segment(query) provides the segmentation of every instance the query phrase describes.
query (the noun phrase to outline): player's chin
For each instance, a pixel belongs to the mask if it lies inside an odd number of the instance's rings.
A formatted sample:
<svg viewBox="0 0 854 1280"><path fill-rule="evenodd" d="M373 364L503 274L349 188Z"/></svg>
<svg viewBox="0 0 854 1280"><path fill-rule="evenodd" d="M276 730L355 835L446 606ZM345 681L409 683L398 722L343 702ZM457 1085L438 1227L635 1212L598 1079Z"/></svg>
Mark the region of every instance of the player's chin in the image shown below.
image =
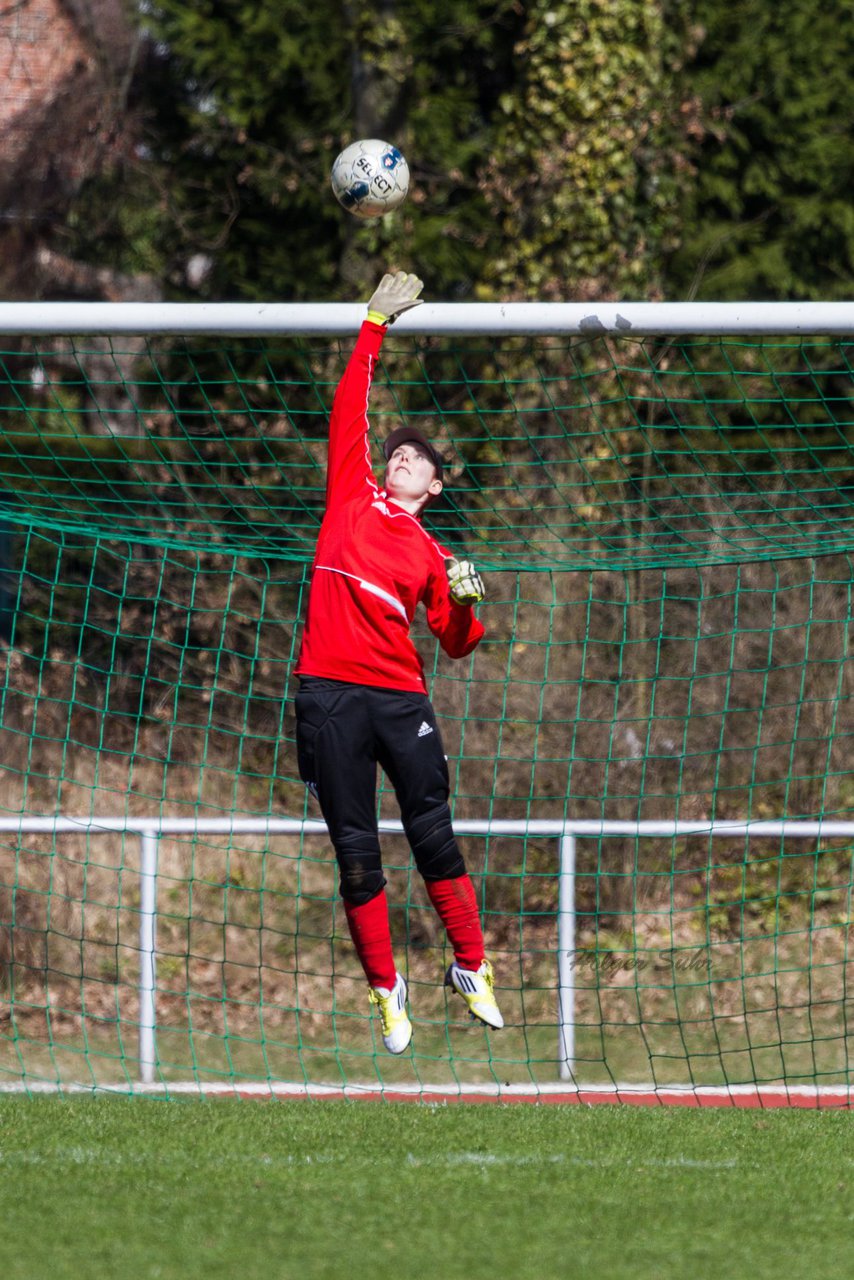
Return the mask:
<svg viewBox="0 0 854 1280"><path fill-rule="evenodd" d="M386 486L389 497L396 500L403 501L417 501L422 496L420 492L407 485L398 485L390 484Z"/></svg>

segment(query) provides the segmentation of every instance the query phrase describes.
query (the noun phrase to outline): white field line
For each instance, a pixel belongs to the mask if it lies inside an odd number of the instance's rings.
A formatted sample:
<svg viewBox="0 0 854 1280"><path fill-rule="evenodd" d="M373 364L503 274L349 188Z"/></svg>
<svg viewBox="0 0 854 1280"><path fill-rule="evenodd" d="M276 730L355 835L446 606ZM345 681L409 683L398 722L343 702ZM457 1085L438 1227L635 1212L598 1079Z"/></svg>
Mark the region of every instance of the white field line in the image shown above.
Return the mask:
<svg viewBox="0 0 854 1280"><path fill-rule="evenodd" d="M613 1103L650 1106L665 1105L769 1108L780 1107L854 1107L854 1085L826 1086L792 1085L658 1086L653 1084L573 1085L562 1082L539 1084L382 1085L374 1083L341 1085L325 1084L300 1084L274 1081L220 1082L179 1081L148 1084L125 1082L91 1084L17 1081L0 1083L0 1095L102 1095L219 1098L259 1098L353 1099L421 1102L425 1103L478 1102L580 1103L586 1105Z"/></svg>
<svg viewBox="0 0 854 1280"><path fill-rule="evenodd" d="M336 1152L266 1154L220 1153L217 1157L217 1166L241 1172L268 1169L301 1169L322 1166L389 1165L411 1169L460 1168L488 1169L505 1167L520 1168L562 1166L567 1169L578 1168L650 1171L654 1169L707 1172L728 1172L741 1167L737 1157L718 1160L693 1158L679 1155L667 1158L585 1157L562 1152L517 1154L476 1151L458 1151L421 1156L411 1152L362 1155ZM48 1150L0 1151L0 1170L12 1172L19 1167L50 1167L64 1166L105 1169L164 1167L196 1169L198 1162L194 1153L171 1152L167 1155L155 1148L145 1152L116 1151L98 1147L75 1146Z"/></svg>

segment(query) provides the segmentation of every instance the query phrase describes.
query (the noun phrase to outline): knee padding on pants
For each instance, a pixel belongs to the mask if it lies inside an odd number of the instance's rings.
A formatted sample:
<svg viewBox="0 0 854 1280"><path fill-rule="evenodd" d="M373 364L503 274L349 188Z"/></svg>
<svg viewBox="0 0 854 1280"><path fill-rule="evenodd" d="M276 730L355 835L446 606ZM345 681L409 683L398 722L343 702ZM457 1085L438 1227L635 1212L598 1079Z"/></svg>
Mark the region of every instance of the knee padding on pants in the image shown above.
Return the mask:
<svg viewBox="0 0 854 1280"><path fill-rule="evenodd" d="M386 884L381 862L380 847L363 844L359 846L338 844L335 849L339 868L339 888L341 896L345 901L357 906L364 905L379 894Z"/></svg>
<svg viewBox="0 0 854 1280"><path fill-rule="evenodd" d="M465 864L453 833L449 808L443 804L420 815L406 823L406 833L420 874L427 880L453 879L465 874Z"/></svg>

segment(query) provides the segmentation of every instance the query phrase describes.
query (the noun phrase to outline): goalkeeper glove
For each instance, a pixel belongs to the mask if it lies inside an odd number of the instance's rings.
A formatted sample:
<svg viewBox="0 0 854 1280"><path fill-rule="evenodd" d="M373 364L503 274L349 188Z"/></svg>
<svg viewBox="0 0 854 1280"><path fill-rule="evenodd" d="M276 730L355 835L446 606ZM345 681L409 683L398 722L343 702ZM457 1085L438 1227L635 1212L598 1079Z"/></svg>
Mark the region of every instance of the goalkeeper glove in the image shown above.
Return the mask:
<svg viewBox="0 0 854 1280"><path fill-rule="evenodd" d="M473 605L482 601L485 596L485 588L482 578L473 564L466 560L448 559L446 563L450 593L453 599L461 605Z"/></svg>
<svg viewBox="0 0 854 1280"><path fill-rule="evenodd" d="M423 287L423 282L414 275L401 271L394 274L390 273L385 274L368 302L368 319L377 324L385 325L394 321L398 315L420 304L419 294Z"/></svg>

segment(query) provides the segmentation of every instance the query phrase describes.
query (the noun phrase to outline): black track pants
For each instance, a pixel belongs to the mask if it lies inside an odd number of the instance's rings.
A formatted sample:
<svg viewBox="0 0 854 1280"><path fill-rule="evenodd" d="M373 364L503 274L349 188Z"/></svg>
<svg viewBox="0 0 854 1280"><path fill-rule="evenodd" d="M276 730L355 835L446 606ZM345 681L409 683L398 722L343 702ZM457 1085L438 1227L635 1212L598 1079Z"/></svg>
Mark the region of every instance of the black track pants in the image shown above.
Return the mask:
<svg viewBox="0 0 854 1280"><path fill-rule="evenodd" d="M449 786L447 763L433 709L428 696L304 676L295 699L299 775L317 797L337 855L342 898L357 905L373 898L384 887L376 812L377 764L382 768L394 787L403 823L419 872L428 880L455 878L465 873L465 865L453 834L448 800Z"/></svg>

